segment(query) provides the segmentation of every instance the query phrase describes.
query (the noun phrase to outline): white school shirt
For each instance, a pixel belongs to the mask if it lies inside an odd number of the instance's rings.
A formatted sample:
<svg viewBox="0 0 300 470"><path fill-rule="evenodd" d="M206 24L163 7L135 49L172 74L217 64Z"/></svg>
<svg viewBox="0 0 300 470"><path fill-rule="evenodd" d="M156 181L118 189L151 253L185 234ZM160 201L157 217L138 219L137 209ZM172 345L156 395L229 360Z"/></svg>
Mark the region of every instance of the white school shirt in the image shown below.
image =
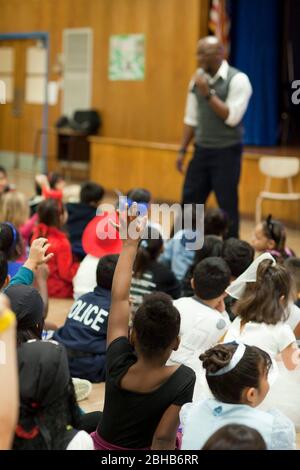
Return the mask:
<svg viewBox="0 0 300 470"><path fill-rule="evenodd" d="M229 85L229 89L227 98L225 102L229 109L229 115L225 122L228 126L233 127L237 126L241 121L247 109L250 98L252 94L252 87L248 77L245 73L239 71L232 79ZM197 127L198 123L197 115L198 105L196 95L191 91L194 85L194 80L191 80L189 86L189 92L187 97L184 121L185 124L195 127ZM224 60L216 74L208 81L211 86L220 78L226 79L228 74L229 66L228 62Z"/></svg>
<svg viewBox="0 0 300 470"><path fill-rule="evenodd" d="M300 321L300 309L297 305L293 304L290 304L288 308L289 308L289 316L285 323L289 325L293 331L294 331Z"/></svg>
<svg viewBox="0 0 300 470"><path fill-rule="evenodd" d="M97 285L96 277L96 273L97 267L99 260L99 258L93 256L88 254L82 261L73 280L73 284L74 298L76 300L83 295L87 293L92 292Z"/></svg>
<svg viewBox="0 0 300 470"><path fill-rule="evenodd" d="M173 304L179 311L181 319L180 334L180 344L177 351L173 351L168 362L170 364L184 364L192 368L196 373L201 367L201 363L199 359L199 355L215 345L220 340L227 330L230 324L229 316L226 312L222 313L191 297L184 297L174 301Z"/></svg>
<svg viewBox="0 0 300 470"><path fill-rule="evenodd" d="M69 443L66 449L67 450L94 450L94 445L93 440L89 434L85 431L79 431Z"/></svg>
<svg viewBox="0 0 300 470"><path fill-rule="evenodd" d="M236 317L234 321L231 324L224 338L224 342L240 341L246 345L255 346L269 353L269 354L273 359L288 346L296 341L295 336L290 326L286 323L280 322L274 325L263 323L250 322L246 323L241 332L241 321L240 317Z"/></svg>

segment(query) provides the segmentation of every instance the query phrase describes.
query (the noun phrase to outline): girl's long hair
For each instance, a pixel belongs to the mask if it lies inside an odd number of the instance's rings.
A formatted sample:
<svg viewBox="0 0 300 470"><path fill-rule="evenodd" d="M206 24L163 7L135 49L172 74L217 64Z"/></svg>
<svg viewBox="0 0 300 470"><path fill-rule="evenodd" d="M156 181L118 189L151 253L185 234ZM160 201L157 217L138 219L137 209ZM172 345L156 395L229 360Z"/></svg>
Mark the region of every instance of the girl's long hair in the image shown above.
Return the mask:
<svg viewBox="0 0 300 470"><path fill-rule="evenodd" d="M71 378L68 387L63 396L59 397L53 404L49 405L43 409L30 409L29 407L21 405L19 421L16 430L13 445L13 450L66 450L66 446L68 445L67 432L68 427L78 428L80 415L77 403L72 379ZM27 433L26 428L33 420L37 425ZM44 436L47 435L47 440Z"/></svg>
<svg viewBox="0 0 300 470"><path fill-rule="evenodd" d="M163 242L161 234L156 229L148 227L145 238L141 240L137 253L133 267L134 277L141 278L144 273L149 269L151 265L158 257L161 251L163 246Z"/></svg>
<svg viewBox="0 0 300 470"><path fill-rule="evenodd" d="M265 260L259 264L257 272L257 278L256 282L248 283L244 293L236 305L236 312L240 317L243 324L251 321L259 323L276 324L281 321L286 321L288 317L288 304L291 296L292 286L292 281L291 276L284 266L277 264L273 266L271 260Z"/></svg>

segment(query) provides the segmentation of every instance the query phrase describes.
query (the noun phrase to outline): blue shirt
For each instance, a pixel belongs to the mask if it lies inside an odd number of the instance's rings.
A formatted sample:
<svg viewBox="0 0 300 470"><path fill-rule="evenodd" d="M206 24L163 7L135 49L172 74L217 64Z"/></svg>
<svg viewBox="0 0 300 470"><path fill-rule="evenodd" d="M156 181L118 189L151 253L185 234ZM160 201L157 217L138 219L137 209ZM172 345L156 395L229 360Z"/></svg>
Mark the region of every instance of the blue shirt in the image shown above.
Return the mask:
<svg viewBox="0 0 300 470"><path fill-rule="evenodd" d="M111 303L111 291L97 286L93 291L82 296L73 304L63 327L59 328L54 334L53 339L64 345L67 349L77 352L78 356L69 358L70 371L72 376L87 379L93 382L99 382L105 379L106 339L107 332L108 316ZM80 352L86 353L81 357Z"/></svg>
<svg viewBox="0 0 300 470"><path fill-rule="evenodd" d="M175 234L173 238L168 241L164 246L164 251L160 257L159 256L159 261L168 264L178 280L181 281L184 277L188 269L193 263L194 259L195 251L186 249L186 245L191 244L195 237L194 233L189 230L180 230Z"/></svg>
<svg viewBox="0 0 300 470"><path fill-rule="evenodd" d="M8 274L12 279L15 276L22 265L23 263L15 261L8 261Z"/></svg>

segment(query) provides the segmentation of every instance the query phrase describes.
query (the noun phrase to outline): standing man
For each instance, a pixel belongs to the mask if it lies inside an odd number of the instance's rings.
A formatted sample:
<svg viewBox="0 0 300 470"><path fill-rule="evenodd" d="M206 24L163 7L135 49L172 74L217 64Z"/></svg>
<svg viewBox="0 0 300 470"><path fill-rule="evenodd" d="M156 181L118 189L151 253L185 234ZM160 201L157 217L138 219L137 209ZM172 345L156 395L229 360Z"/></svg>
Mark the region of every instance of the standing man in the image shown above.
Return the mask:
<svg viewBox="0 0 300 470"><path fill-rule="evenodd" d="M228 237L238 237L239 229L238 190L241 163L243 132L242 119L246 111L252 92L252 88L247 75L230 66L224 58L224 49L219 40L213 36L209 36L200 40L197 47L197 57L199 67L190 83L185 112L183 137L176 164L179 171L183 173L183 165L188 145L195 137L195 148L193 158L189 164L184 183L182 200L183 204L195 203L204 204L212 190L214 191L220 208L227 212L230 220Z"/></svg>

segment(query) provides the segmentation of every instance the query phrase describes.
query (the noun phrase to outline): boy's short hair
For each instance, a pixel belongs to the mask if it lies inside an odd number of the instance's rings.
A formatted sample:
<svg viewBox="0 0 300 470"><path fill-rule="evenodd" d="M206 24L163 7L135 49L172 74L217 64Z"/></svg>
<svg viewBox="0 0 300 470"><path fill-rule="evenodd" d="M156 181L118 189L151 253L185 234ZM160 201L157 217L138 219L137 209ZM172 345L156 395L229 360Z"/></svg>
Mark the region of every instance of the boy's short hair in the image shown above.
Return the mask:
<svg viewBox="0 0 300 470"><path fill-rule="evenodd" d="M90 182L86 182L81 185L80 196L80 202L84 204L97 203L103 198L105 192L103 187L100 185L96 183Z"/></svg>
<svg viewBox="0 0 300 470"><path fill-rule="evenodd" d="M111 291L112 286L113 278L116 266L118 261L119 255L114 254L112 255L108 255L101 258L98 263L96 273L97 286Z"/></svg>
<svg viewBox="0 0 300 470"><path fill-rule="evenodd" d="M300 293L300 258L298 257L290 257L285 260L284 263L285 266L290 273L293 279L293 281L296 287L297 293Z"/></svg>
<svg viewBox="0 0 300 470"><path fill-rule="evenodd" d="M144 203L149 204L151 200L151 193L147 189L139 188L133 188L135 189L131 189L127 194L127 198L132 200L133 202L140 203Z"/></svg>
<svg viewBox="0 0 300 470"><path fill-rule="evenodd" d="M226 262L221 257L209 257L197 264L195 268L193 277L194 281L194 290L196 295L203 300L211 300L216 298L223 294L230 283L231 272Z"/></svg>
<svg viewBox="0 0 300 470"><path fill-rule="evenodd" d="M7 176L7 172L5 168L6 167L0 166L0 173L5 174L3 175Z"/></svg>
<svg viewBox="0 0 300 470"><path fill-rule="evenodd" d="M205 235L204 240L202 248L201 248L195 252L194 265L198 264L201 261L206 258L211 257L220 257L221 255L222 248L223 244L223 240L222 240L218 237L215 235Z"/></svg>
<svg viewBox="0 0 300 470"><path fill-rule="evenodd" d="M204 235L214 235L224 237L228 229L229 221L228 216L225 211L219 208L210 208L206 210L204 220Z"/></svg>
<svg viewBox="0 0 300 470"><path fill-rule="evenodd" d="M223 244L221 256L227 263L231 271L231 275L235 278L239 277L251 264L254 260L255 250L248 242L234 238L230 238L225 240Z"/></svg>

